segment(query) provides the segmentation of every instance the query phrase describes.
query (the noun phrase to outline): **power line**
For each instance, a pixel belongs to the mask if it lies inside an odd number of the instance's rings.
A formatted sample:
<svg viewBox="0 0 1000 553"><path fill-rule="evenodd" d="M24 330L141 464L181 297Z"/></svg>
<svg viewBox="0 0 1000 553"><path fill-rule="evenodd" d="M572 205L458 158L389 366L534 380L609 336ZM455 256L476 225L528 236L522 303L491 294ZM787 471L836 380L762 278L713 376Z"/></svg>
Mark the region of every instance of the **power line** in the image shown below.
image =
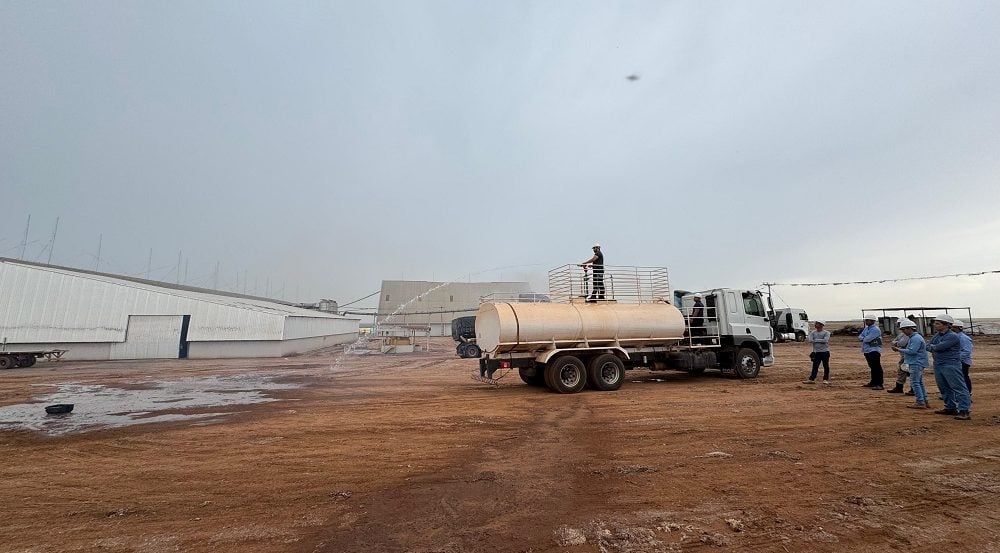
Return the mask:
<svg viewBox="0 0 1000 553"><path fill-rule="evenodd" d="M1000 274L1000 270L985 271L965 273L914 277L905 277L873 280L861 281L828 282L824 283L763 283L763 286L790 286L807 287L830 286L857 285L866 285L925 280L949 278L968 276L972 277L993 274Z"/></svg>

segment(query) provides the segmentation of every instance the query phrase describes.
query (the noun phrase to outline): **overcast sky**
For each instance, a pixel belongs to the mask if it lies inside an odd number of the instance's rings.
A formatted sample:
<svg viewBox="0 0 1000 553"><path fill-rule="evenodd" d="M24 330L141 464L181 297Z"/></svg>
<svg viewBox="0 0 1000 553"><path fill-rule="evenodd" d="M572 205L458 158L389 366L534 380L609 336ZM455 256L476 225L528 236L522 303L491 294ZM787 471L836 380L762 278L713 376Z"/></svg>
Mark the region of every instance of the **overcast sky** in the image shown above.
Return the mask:
<svg viewBox="0 0 1000 553"><path fill-rule="evenodd" d="M0 256L18 257L28 213L31 220L26 259L45 261L55 218L61 217L51 262L94 269L101 234L101 270L143 275L152 248L152 277L174 281L179 250L188 283L212 286L217 261L220 287L244 289L305 301L326 297L345 302L377 290L382 279L528 279L543 289L547 268L587 259L593 241L603 243L608 264L670 267L673 285L690 290L721 286L757 288L762 282L858 280L1000 269L1000 2L803 2L324 2L6 2L0 6ZM868 287L776 288L782 299L824 318L857 317L860 308L896 304L970 305L981 315L1000 316L999 276Z"/></svg>

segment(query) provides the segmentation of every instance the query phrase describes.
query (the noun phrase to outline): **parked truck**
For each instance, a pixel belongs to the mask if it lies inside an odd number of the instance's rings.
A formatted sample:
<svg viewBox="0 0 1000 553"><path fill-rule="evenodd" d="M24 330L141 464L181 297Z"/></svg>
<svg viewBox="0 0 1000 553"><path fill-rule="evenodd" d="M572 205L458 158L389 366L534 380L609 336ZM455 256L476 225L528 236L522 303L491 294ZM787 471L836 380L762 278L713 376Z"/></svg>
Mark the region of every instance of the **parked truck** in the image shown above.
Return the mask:
<svg viewBox="0 0 1000 553"><path fill-rule="evenodd" d="M476 343L484 354L480 359L480 376L491 379L498 369L517 369L521 380L532 386L545 386L557 393L576 393L587 387L603 391L617 390L622 384L627 370L642 368L653 370L678 370L699 373L707 369L717 369L736 378L757 378L761 367L773 365L772 331L761 295L758 291L720 288L672 297L664 268L605 267L605 280L608 284L608 299L595 301L581 297L586 278L570 265L549 272L550 303L526 303L495 299L482 302L476 318ZM694 312L694 297L699 294L704 301L700 313Z"/></svg>
<svg viewBox="0 0 1000 553"><path fill-rule="evenodd" d="M770 322L774 335L773 342L778 343L786 341L791 341L804 342L808 336L809 330L809 318L807 313L803 309L786 307L774 310L770 318Z"/></svg>

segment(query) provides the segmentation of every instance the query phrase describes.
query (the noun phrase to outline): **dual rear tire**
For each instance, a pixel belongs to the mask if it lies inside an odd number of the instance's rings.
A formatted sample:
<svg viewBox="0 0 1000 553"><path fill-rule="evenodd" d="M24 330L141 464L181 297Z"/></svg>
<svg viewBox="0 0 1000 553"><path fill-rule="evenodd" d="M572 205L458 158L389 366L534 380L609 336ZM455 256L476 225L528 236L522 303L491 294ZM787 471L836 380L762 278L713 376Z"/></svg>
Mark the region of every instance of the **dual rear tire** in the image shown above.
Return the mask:
<svg viewBox="0 0 1000 553"><path fill-rule="evenodd" d="M589 360L587 366L580 358L570 355L561 356L549 362L544 369L544 380L547 387L554 392L566 394L578 393L588 386L601 391L612 391L620 388L624 380L624 363L616 356L612 354L603 354Z"/></svg>

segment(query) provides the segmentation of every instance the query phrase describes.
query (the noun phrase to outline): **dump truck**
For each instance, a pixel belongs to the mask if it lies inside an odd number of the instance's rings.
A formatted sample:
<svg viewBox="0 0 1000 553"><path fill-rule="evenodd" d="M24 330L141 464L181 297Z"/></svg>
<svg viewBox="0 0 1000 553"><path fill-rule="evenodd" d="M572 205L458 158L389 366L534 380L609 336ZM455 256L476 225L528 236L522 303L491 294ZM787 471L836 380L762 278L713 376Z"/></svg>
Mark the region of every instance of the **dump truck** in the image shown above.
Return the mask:
<svg viewBox="0 0 1000 553"><path fill-rule="evenodd" d="M762 368L773 365L772 331L761 294L754 290L716 288L674 297L671 293L666 268L605 266L606 300L586 298L586 274L577 265L568 265L549 271L549 303L522 303L513 298L486 297L481 304L475 320L476 343L482 352L479 369L481 378L492 379L499 369L517 370L522 381L533 386L545 386L557 393L576 393L588 387L605 392L620 389L627 370L637 369L686 371L696 373L715 368L735 378L756 378ZM703 297L703 307L695 311L694 296Z"/></svg>

